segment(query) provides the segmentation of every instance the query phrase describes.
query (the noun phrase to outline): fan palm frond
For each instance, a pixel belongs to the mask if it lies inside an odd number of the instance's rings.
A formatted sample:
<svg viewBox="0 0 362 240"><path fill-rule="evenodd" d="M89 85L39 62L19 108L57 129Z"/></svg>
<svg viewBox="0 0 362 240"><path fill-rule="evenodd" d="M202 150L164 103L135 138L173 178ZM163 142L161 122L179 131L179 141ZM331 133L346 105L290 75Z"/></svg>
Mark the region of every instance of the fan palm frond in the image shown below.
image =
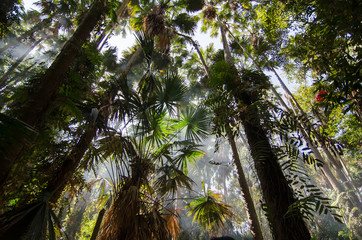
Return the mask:
<svg viewBox="0 0 362 240"><path fill-rule="evenodd" d="M204 154L204 152L200 149L201 145L198 145L191 141L180 141L173 143L176 145L180 146L177 150L177 155L173 158L172 162L178 167L183 170L183 171L186 175L188 172L188 163L195 163L197 159L201 158Z"/></svg>
<svg viewBox="0 0 362 240"><path fill-rule="evenodd" d="M193 215L194 216L193 220L198 222L201 226L205 227L209 231L215 230L224 226L224 222L226 221L226 218L231 218L233 215L231 211L231 207L221 201L222 197L221 195L213 192L214 191L208 190L206 191L204 187L204 196L201 197L191 202L188 206L190 209L189 215Z"/></svg>
<svg viewBox="0 0 362 240"><path fill-rule="evenodd" d="M156 91L156 97L157 95L156 104L156 108L159 112L163 112L166 108L169 113L169 114L174 115L175 111L175 109L178 105L183 99L186 89L185 85L181 77L174 73L171 73L167 72L161 81L161 85L159 87Z"/></svg>
<svg viewBox="0 0 362 240"><path fill-rule="evenodd" d="M188 140L194 141L196 142L200 142L205 139L208 136L210 128L210 118L206 109L202 107L197 107L197 108L190 106L181 112L181 120L176 126L176 127L181 128L186 127L185 138Z"/></svg>
<svg viewBox="0 0 362 240"><path fill-rule="evenodd" d="M191 189L191 185L194 183L193 180L186 175L181 171L174 166L172 165L165 165L156 170L156 171L159 175L155 182L155 186L158 190L161 196L162 196L170 192L173 195L183 186L187 188L187 189Z"/></svg>

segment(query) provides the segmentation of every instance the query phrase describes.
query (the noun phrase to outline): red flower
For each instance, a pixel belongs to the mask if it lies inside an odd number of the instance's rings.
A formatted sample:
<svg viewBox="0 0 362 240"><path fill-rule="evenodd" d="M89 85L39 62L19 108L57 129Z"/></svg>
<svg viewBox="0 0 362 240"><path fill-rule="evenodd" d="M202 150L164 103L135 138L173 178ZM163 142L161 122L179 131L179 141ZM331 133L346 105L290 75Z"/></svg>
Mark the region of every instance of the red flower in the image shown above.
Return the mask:
<svg viewBox="0 0 362 240"><path fill-rule="evenodd" d="M323 90L318 93L317 94L315 98L316 103L317 102L321 102L323 100L323 96L327 93Z"/></svg>

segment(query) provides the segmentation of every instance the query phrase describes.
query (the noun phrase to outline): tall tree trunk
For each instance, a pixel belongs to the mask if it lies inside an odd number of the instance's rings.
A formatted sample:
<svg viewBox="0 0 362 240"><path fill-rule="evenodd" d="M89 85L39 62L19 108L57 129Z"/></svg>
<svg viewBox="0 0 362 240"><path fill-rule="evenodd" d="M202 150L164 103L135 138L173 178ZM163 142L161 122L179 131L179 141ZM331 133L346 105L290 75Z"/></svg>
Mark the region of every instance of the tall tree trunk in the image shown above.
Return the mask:
<svg viewBox="0 0 362 240"><path fill-rule="evenodd" d="M241 189L241 193L244 200L244 206L246 210L248 216L250 227L251 233L253 237L253 239L258 240L262 240L263 238L262 232L261 229L258 218L252 198L249 189L245 175L243 170L242 167L234 137L231 132L230 126L226 125L226 129L229 143L231 147L233 155L234 163L237 169L238 181Z"/></svg>
<svg viewBox="0 0 362 240"><path fill-rule="evenodd" d="M45 191L51 193L50 202L55 203L58 199L67 183L71 177L72 177L85 153L88 149L96 133L96 128L93 124L89 124L91 125L85 131L85 132L80 138L76 145L72 149L69 155L65 159L62 164L62 165L50 180Z"/></svg>
<svg viewBox="0 0 362 240"><path fill-rule="evenodd" d="M40 39L32 44L32 46L28 47L28 48L24 53L23 55L18 58L6 72L0 79L0 89L6 86L8 78L14 71L22 62L28 55L42 40L43 39Z"/></svg>
<svg viewBox="0 0 362 240"><path fill-rule="evenodd" d="M96 221L95 227L93 229L92 235L90 239L91 240L96 240L97 237L100 229L103 218L106 211L105 208L102 208L99 213Z"/></svg>
<svg viewBox="0 0 362 240"><path fill-rule="evenodd" d="M192 37L186 35L178 32L175 32L179 35L186 38L194 47L199 57L203 67L208 77L210 76L210 73L208 67L202 54L200 50L199 46L192 38Z"/></svg>
<svg viewBox="0 0 362 240"><path fill-rule="evenodd" d="M66 223L66 234L69 239L76 239L76 235L81 229L83 217L87 206L87 201L89 201L91 194L90 192L87 192L84 197L81 198L75 205L72 212L70 214L68 219Z"/></svg>
<svg viewBox="0 0 362 240"><path fill-rule="evenodd" d="M48 109L51 105L55 97L56 93L63 81L64 75L72 63L84 43L89 37L91 32L99 21L106 10L105 0L95 0L90 9L71 38L62 49L60 53L52 64L47 70L34 90L36 92L31 95L26 104L22 108L18 118L22 121L35 128L44 117ZM25 138L20 138L10 148L11 157L0 156L0 177L0 191L3 188L12 167L17 160L21 158L21 152L25 143Z"/></svg>
<svg viewBox="0 0 362 240"><path fill-rule="evenodd" d="M308 230L299 211L290 215L287 214L290 206L296 202L291 189L282 171L277 158L272 150L266 134L262 128L259 120L257 119L255 110L248 106L242 117L242 121L252 156L254 160L255 167L260 183L267 209L268 218L271 224L272 232L276 239L281 240L299 239L304 240L308 240L311 238Z"/></svg>
<svg viewBox="0 0 362 240"><path fill-rule="evenodd" d="M99 48L102 48L105 43L115 27L117 22L119 22L121 18L125 15L125 12L127 8L127 6L130 1L131 0L125 0L121 3L123 4L117 9L116 14L116 18L117 18L116 22L115 22L112 21L111 25L108 25L103 31L96 41L96 45L97 47L102 46Z"/></svg>
<svg viewBox="0 0 362 240"><path fill-rule="evenodd" d="M50 202L55 203L60 196L69 180L76 170L80 163L85 153L89 148L90 145L96 134L96 127L90 123L89 127L85 131L76 145L72 149L70 153L65 159L62 165L58 171L55 175L56 177L51 179L45 192L53 193ZM118 92L118 89L110 89L109 96L106 94L101 102L105 104L99 107L100 112L103 116L103 119L108 119L109 117L110 111L105 110L111 102L113 102ZM122 71L121 77L116 81L119 82L124 81L123 77L128 75L129 72L134 63L137 59L142 51L140 46L133 55L129 61L126 66Z"/></svg>
<svg viewBox="0 0 362 240"><path fill-rule="evenodd" d="M304 125L303 127L300 122L298 125L302 133L304 138L307 142L308 145L311 149L315 157L323 162L322 172L323 171L326 182L330 184L339 194L345 191L345 189L333 174L319 151L312 141L309 136L305 131ZM273 71L281 85L283 89L292 101L292 105L295 104L300 112L305 115L305 113L297 101L284 83L279 75L272 66L269 66ZM349 206L357 206L360 208L361 205L359 199L359 195L358 190L349 194L352 202L348 202ZM287 111L292 114L297 114L292 112L292 111L286 104L279 94L273 86L271 86L271 90L285 109ZM241 45L238 40L238 44L253 62L259 71L263 72L262 70L255 60L251 55L246 49L245 47ZM335 163L336 162L331 154L328 149L325 147L321 149L323 149L327 156L329 160ZM343 174L340 169L336 169L338 176L342 179L347 180ZM325 146L322 140L319 139L320 145ZM229 32L234 39L237 40L230 31ZM314 134L318 137L318 133ZM356 187L353 188L357 189Z"/></svg>
<svg viewBox="0 0 362 240"><path fill-rule="evenodd" d="M252 105L251 96L246 92L241 93L231 89L237 101L241 101L246 105L246 109L240 114L240 118L243 125L250 149L251 154L253 158L255 167L260 183L269 216L269 219L274 237L279 240L288 240L292 239L299 240L309 240L311 237L301 214L298 210L292 214L287 214L290 206L296 202L293 192L284 175L278 162L278 158L272 150L268 137L261 125L258 109ZM223 23L222 24L219 20L224 49L225 59L228 64L234 67L234 62L232 58L227 40Z"/></svg>

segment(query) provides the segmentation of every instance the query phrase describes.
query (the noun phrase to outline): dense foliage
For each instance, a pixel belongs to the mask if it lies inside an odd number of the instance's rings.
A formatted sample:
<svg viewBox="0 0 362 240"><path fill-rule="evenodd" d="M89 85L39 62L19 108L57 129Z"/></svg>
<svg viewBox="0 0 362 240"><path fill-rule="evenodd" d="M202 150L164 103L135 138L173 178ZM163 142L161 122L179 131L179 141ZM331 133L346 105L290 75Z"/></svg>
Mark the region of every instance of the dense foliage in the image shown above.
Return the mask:
<svg viewBox="0 0 362 240"><path fill-rule="evenodd" d="M24 9L21 1L5 0L0 6L0 239L124 239L128 240L209 239L227 235L235 239L362 239L361 166L361 121L362 117L361 84L361 3L355 0L271 1L137 0L67 0L34 2L33 9ZM121 33L125 39L136 39L129 48L112 43ZM201 32L217 44L206 45L200 40ZM292 82L294 93L287 88Z"/></svg>

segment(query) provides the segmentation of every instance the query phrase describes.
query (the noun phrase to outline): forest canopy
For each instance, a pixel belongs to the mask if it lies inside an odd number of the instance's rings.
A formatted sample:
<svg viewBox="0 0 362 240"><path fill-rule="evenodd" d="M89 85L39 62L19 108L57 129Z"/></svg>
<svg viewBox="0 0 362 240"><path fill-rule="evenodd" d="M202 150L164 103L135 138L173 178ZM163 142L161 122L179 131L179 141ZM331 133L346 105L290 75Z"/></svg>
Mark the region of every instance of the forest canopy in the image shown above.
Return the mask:
<svg viewBox="0 0 362 240"><path fill-rule="evenodd" d="M276 239L280 240L341 239L362 239L361 173L362 135L361 66L362 46L361 2L356 0L266 1L142 0L41 0L33 2L32 8L25 7L22 1L5 0L0 6L0 239L182 240L191 239ZM114 41L116 36L133 41L128 49Z"/></svg>

